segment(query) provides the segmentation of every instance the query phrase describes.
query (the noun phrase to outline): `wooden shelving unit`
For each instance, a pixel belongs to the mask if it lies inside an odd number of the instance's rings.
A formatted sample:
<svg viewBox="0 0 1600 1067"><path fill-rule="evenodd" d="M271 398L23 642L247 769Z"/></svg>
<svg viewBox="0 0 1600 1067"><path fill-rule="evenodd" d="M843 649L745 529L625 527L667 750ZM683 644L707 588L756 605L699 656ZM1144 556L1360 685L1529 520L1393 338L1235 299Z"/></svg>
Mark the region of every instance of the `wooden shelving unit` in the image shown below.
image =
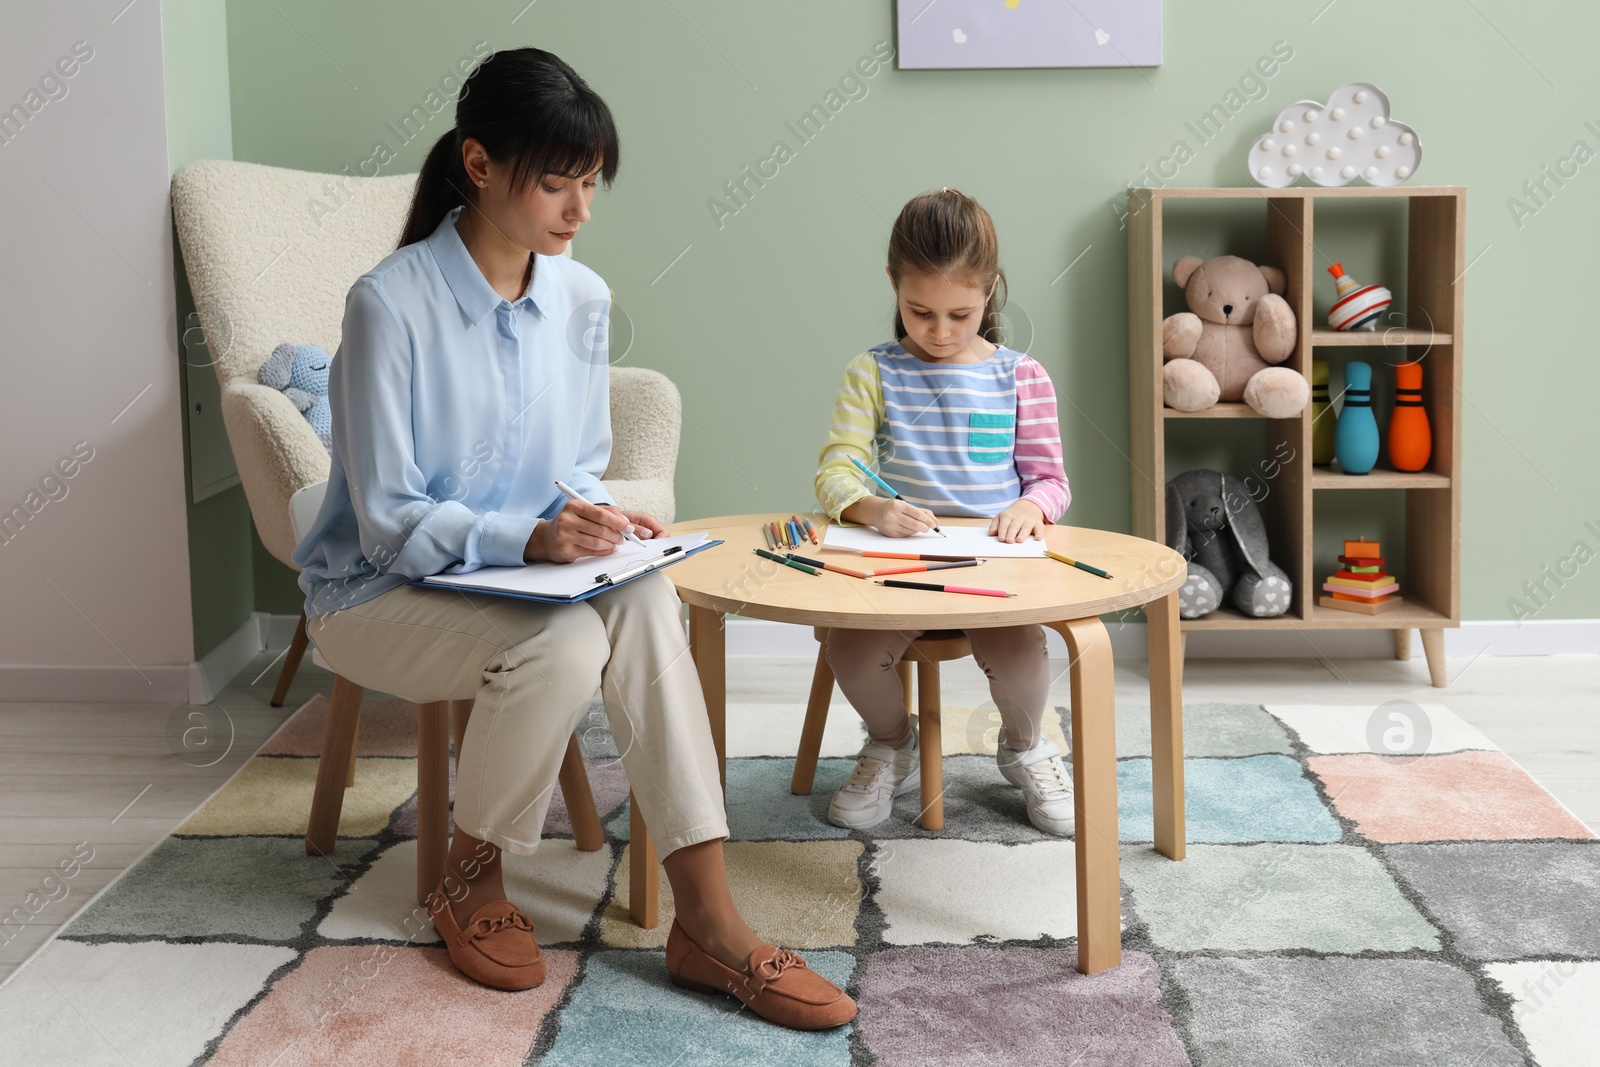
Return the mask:
<svg viewBox="0 0 1600 1067"><path fill-rule="evenodd" d="M1460 625L1461 414L1465 189L1460 187L1314 188L1130 189L1128 206L1129 354L1133 533L1160 541L1164 536L1165 485L1168 479L1168 419L1257 419L1264 424L1267 457L1291 449L1262 504L1274 559L1295 582L1294 600L1286 616L1258 620L1225 607L1203 619L1183 621L1183 630L1394 630L1396 656L1409 656L1411 628L1420 630L1433 685L1446 686L1442 630ZM1265 254L1253 258L1286 272L1286 298L1297 315L1298 341L1285 366L1307 375L1316 348L1334 364L1364 356L1359 347L1384 348L1390 361L1424 359L1424 404L1435 439L1427 471L1401 473L1383 465L1360 478L1311 464L1312 411L1286 420L1263 420L1243 404L1222 404L1198 414L1166 409L1162 394L1161 321L1184 306L1167 306L1164 298L1172 261L1192 248L1163 248L1163 224L1167 206L1184 201L1184 210L1204 209L1207 201L1238 213L1241 201L1259 203ZM1317 246L1336 240L1337 220L1318 238L1317 206L1357 199L1397 204L1404 209L1405 296L1394 304L1410 323L1431 323L1431 329L1404 328L1346 333L1331 330L1314 306L1314 289L1332 286L1324 272L1332 261ZM1352 488L1403 493L1405 529L1401 553L1386 543L1385 556L1403 561L1402 605L1373 617L1317 605L1321 583L1336 561L1313 558L1318 494ZM1373 352L1376 378L1386 377L1385 355ZM1356 536L1361 531L1340 526L1337 536Z"/></svg>

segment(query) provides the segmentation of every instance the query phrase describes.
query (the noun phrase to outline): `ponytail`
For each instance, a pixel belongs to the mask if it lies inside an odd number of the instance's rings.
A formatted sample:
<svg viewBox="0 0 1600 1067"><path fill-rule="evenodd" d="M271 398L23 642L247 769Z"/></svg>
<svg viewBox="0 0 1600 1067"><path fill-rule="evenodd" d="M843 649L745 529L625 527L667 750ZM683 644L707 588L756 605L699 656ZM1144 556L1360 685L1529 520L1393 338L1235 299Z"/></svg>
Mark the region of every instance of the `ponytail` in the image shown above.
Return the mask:
<svg viewBox="0 0 1600 1067"><path fill-rule="evenodd" d="M465 169L458 132L453 126L431 148L421 168L408 217L399 242L400 247L428 238L452 209L466 203L469 180Z"/></svg>
<svg viewBox="0 0 1600 1067"><path fill-rule="evenodd" d="M600 180L609 187L618 171L621 149L613 118L606 104L569 65L548 51L527 47L489 54L469 73L456 99L455 126L436 142L424 160L399 245L404 246L428 238L454 208L475 202L478 190L467 177L462 149L469 138L478 141L497 165L511 165L510 190L513 196L546 175L575 177L599 170Z"/></svg>

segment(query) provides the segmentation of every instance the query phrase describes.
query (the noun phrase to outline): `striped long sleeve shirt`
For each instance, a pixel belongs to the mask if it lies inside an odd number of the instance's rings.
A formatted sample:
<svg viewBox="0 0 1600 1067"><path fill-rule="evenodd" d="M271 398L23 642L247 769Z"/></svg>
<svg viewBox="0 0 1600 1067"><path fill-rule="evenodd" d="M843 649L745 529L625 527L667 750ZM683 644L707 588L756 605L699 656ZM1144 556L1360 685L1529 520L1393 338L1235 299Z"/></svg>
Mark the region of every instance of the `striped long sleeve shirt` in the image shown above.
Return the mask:
<svg viewBox="0 0 1600 1067"><path fill-rule="evenodd" d="M847 366L838 391L826 445L821 450L815 484L816 497L832 518L872 491L862 473L849 461L853 457L873 468L908 502L946 516L992 517L1021 498L1037 504L1048 522L1057 522L1072 499L1062 464L1062 449L1053 384L1044 368L1029 356L1002 346L985 362L943 365L918 359L896 342L884 343L854 358Z"/></svg>

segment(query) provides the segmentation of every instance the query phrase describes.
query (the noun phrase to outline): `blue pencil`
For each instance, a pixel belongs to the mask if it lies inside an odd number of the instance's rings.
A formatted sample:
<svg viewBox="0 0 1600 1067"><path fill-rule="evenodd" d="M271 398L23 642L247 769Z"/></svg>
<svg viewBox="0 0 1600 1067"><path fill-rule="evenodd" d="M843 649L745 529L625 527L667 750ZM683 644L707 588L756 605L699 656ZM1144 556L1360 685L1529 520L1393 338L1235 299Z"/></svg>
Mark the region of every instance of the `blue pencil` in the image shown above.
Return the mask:
<svg viewBox="0 0 1600 1067"><path fill-rule="evenodd" d="M894 499L901 499L900 494L878 475L855 457L851 456L850 461ZM941 529L936 525L933 529L937 533L944 537Z"/></svg>

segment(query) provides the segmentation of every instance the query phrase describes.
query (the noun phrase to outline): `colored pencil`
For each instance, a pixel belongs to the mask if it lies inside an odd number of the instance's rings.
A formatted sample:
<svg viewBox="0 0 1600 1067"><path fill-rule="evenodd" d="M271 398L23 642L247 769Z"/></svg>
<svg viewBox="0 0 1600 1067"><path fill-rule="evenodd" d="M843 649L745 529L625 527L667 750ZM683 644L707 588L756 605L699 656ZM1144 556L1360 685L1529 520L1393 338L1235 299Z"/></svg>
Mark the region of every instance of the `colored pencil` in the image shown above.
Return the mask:
<svg viewBox="0 0 1600 1067"><path fill-rule="evenodd" d="M757 548L753 549L758 555L784 565L789 566L815 576L821 573L819 569L799 563L782 556Z"/></svg>
<svg viewBox="0 0 1600 1067"><path fill-rule="evenodd" d="M1100 569L1051 550L1047 549L1045 554L1053 559L1107 579L1112 579L1112 575Z"/></svg>
<svg viewBox="0 0 1600 1067"><path fill-rule="evenodd" d="M817 537L813 527L809 519L802 520L806 532L813 545L821 545Z"/></svg>
<svg viewBox="0 0 1600 1067"><path fill-rule="evenodd" d="M894 499L901 499L900 494L877 474L853 456L849 458L851 462ZM941 536L945 536L940 528L936 524L932 530Z"/></svg>
<svg viewBox="0 0 1600 1067"><path fill-rule="evenodd" d="M1001 590L938 584L923 583L885 579L878 584L890 587L926 590L1007 598L1016 596L1017 594Z"/></svg>
<svg viewBox="0 0 1600 1067"><path fill-rule="evenodd" d="M874 558L881 558L936 562L965 562L985 557L957 555L943 555L916 553L903 553L824 546L830 551L846 552L856 555Z"/></svg>
<svg viewBox="0 0 1600 1067"><path fill-rule="evenodd" d="M874 572L864 572L817 560L789 553L788 558L800 563L826 570L833 571L854 577L865 579L871 577Z"/></svg>
<svg viewBox="0 0 1600 1067"><path fill-rule="evenodd" d="M982 565L982 560L935 562L912 566L875 569L869 573L875 576L894 575Z"/></svg>

